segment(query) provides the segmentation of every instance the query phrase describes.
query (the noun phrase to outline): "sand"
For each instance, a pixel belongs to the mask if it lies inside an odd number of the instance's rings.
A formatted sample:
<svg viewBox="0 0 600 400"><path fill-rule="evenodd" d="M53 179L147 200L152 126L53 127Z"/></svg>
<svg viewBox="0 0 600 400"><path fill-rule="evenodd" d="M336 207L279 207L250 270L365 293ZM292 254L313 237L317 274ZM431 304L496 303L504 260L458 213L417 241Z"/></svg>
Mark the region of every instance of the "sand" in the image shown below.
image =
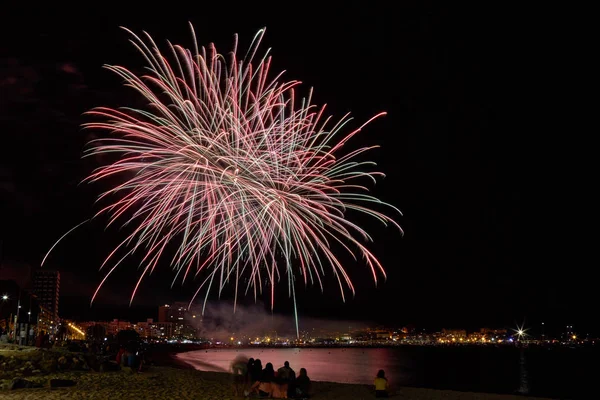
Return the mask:
<svg viewBox="0 0 600 400"><path fill-rule="evenodd" d="M1 390L0 395L1 400L22 399L120 399L156 399L241 400L245 397L234 397L229 373L206 372L170 367L153 367L145 373L133 373L126 371L99 373L95 372L77 372L61 373L25 378L40 383L46 383L50 378L73 379L78 383L74 387L50 389L46 387L29 389ZM449 400L523 400L523 396L515 396L471 393L413 388L400 388L394 399L436 400L440 399ZM374 395L369 387L362 385L356 385L321 382L313 382L313 400L351 400L374 399ZM527 400L535 400L531 396Z"/></svg>

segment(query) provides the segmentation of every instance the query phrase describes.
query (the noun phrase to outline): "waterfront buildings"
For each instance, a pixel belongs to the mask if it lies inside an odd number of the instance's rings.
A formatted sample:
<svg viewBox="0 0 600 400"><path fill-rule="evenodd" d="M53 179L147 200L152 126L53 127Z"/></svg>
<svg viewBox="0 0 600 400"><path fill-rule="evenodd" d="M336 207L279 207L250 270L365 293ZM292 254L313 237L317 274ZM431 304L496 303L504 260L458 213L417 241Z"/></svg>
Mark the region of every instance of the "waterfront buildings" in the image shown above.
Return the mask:
<svg viewBox="0 0 600 400"><path fill-rule="evenodd" d="M49 311L52 322L58 323L59 319L59 309L60 283L60 275L59 271L39 268L34 271L32 277L33 293L39 300L42 305Z"/></svg>

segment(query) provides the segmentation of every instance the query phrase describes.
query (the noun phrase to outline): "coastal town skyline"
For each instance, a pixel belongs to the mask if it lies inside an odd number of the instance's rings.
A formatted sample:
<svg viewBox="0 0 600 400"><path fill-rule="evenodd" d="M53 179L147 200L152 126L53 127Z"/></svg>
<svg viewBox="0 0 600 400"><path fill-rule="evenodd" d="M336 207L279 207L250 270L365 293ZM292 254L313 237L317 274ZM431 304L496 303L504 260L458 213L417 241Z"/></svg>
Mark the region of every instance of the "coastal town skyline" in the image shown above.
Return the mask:
<svg viewBox="0 0 600 400"><path fill-rule="evenodd" d="M238 305L234 314L232 302L215 301L205 304L199 303L193 304L183 301L150 307L122 309L90 307L82 314L77 315L60 313L58 307L60 295L60 272L48 269L30 270L29 276L24 275L28 269L0 268L4 279L0 281L0 300L2 325L10 326L13 332L15 325L6 324L5 320L11 322L19 309L19 323L37 321L37 325L50 332L57 332L60 325L69 330L71 334L80 335L84 338L86 330L92 325L102 325L107 332L115 334L120 330L134 330L148 337L148 332L158 326L163 330L161 339L202 339L218 337L223 340L235 334L268 336L264 332L278 332L289 342L294 335L294 323L292 315L272 312L262 304ZM312 333L311 338L338 338L332 343L337 344L340 336L358 332L386 332L383 345L394 336L394 340L399 339L398 334L403 335L397 344L428 343L438 344L450 335L455 341L460 337L460 344L479 343L481 332L502 332L503 336L495 339L507 340L514 337L548 343L578 344L595 343L597 334L584 323L574 328L573 321L539 320L531 319L509 325L499 322L488 324L485 329L472 324L465 326L454 323L442 325L435 321L429 321L425 324L416 324L399 316L394 320L381 321L354 319L347 320L301 316L299 337L306 337L308 331ZM502 343L488 340L488 344ZM245 337L243 344L249 344ZM473 342L470 337L478 337Z"/></svg>

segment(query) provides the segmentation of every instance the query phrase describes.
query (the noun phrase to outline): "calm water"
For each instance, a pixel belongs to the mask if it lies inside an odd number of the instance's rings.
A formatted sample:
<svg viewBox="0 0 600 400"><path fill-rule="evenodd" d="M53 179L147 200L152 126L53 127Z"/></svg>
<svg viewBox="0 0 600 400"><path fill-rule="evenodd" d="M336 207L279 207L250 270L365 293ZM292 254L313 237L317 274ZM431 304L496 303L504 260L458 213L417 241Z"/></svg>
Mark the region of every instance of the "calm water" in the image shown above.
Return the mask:
<svg viewBox="0 0 600 400"><path fill-rule="evenodd" d="M409 346L397 348L296 349L270 349L266 348L242 349L209 349L177 354L178 358L199 370L228 372L231 361L240 354L261 359L263 366L268 362L272 362L276 370L286 361L297 371L302 367L306 368L312 380L348 383L372 384L374 376L379 369L384 369L391 382L395 385L482 392L507 393L555 397L582 397L593 389L592 384L599 376L599 352L597 348L579 349L560 348L556 349L530 349L483 347L428 347Z"/></svg>

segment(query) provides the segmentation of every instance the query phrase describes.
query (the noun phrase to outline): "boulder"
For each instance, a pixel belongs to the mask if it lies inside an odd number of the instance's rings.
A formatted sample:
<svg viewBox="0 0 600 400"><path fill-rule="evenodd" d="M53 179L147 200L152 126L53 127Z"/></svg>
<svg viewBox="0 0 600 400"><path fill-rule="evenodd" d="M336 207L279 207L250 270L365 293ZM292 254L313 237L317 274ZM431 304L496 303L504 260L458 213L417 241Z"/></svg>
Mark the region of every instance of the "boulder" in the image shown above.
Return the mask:
<svg viewBox="0 0 600 400"><path fill-rule="evenodd" d="M115 362L109 361L104 361L100 366L100 372L107 372L116 371L120 370L120 366Z"/></svg>
<svg viewBox="0 0 600 400"><path fill-rule="evenodd" d="M44 372L48 373L55 372L57 368L57 363L56 359L49 358L39 362L39 368Z"/></svg>
<svg viewBox="0 0 600 400"><path fill-rule="evenodd" d="M77 383L73 380L67 379L51 379L50 378L49 383L50 388L67 387L75 386L76 384Z"/></svg>
<svg viewBox="0 0 600 400"><path fill-rule="evenodd" d="M25 379L19 378L14 378L9 386L9 390L13 390L25 388L29 388L40 387L40 385Z"/></svg>

